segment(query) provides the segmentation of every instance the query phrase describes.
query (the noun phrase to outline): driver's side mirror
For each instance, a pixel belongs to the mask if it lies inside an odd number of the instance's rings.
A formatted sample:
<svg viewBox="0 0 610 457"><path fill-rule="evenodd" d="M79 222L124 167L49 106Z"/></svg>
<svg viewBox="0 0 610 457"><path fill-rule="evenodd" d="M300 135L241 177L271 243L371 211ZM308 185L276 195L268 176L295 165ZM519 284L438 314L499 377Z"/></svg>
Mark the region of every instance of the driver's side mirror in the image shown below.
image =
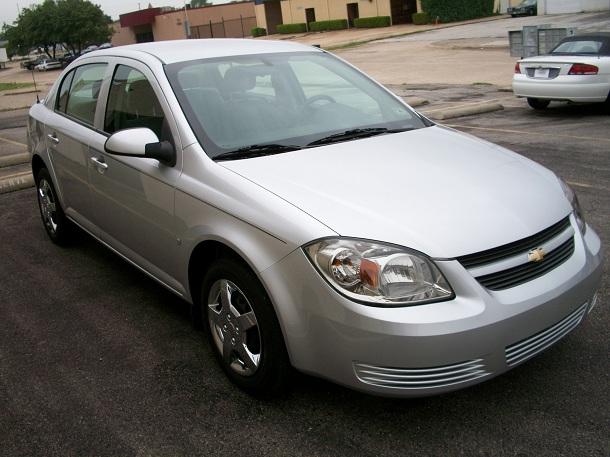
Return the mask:
<svg viewBox="0 0 610 457"><path fill-rule="evenodd" d="M135 128L117 131L106 140L104 147L106 152L115 155L155 159L164 164L173 167L176 163L176 153L172 144L168 141L160 141L154 132L148 128Z"/></svg>

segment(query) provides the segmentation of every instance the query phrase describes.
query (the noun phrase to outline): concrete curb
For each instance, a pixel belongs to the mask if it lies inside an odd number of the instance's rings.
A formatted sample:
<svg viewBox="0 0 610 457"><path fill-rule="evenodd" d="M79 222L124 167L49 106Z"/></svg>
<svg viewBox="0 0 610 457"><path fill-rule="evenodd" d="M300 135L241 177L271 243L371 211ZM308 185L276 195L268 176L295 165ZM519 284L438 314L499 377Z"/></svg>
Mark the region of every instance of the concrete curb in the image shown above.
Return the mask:
<svg viewBox="0 0 610 457"><path fill-rule="evenodd" d="M460 107L460 108L449 109L434 113L426 114L429 117L436 120L443 120L478 114L480 114L502 110L504 109L504 106L499 103L495 103L483 103L471 106Z"/></svg>
<svg viewBox="0 0 610 457"><path fill-rule="evenodd" d="M33 176L30 171L25 173L17 174L10 176L4 178L0 180L0 194L2 194L15 191L29 188L34 186L34 181Z"/></svg>
<svg viewBox="0 0 610 457"><path fill-rule="evenodd" d="M412 107L416 107L429 104L429 100L419 97L405 97L404 99L408 105Z"/></svg>
<svg viewBox="0 0 610 457"><path fill-rule="evenodd" d="M3 156L0 156L0 168L27 163L28 163L30 159L29 153L20 153Z"/></svg>

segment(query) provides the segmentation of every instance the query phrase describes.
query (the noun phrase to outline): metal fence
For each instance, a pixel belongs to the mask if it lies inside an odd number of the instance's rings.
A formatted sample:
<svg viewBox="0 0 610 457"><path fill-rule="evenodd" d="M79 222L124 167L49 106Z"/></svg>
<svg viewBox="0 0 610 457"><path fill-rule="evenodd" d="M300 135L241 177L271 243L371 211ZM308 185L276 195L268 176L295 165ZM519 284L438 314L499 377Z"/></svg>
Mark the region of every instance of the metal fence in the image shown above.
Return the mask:
<svg viewBox="0 0 610 457"><path fill-rule="evenodd" d="M215 22L209 21L209 23L190 27L190 38L243 38L251 35L251 29L257 26L257 25L255 16L245 17L241 16L235 19L225 20L221 17L221 22Z"/></svg>

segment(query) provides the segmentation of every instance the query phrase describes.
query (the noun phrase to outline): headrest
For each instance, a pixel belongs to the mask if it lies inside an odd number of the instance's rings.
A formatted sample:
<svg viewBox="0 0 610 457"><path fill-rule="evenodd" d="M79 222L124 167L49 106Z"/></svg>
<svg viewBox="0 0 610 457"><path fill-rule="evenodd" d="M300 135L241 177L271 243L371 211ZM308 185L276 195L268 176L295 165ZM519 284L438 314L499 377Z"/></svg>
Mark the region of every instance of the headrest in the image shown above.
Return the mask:
<svg viewBox="0 0 610 457"><path fill-rule="evenodd" d="M226 71L223 80L224 88L227 93L242 92L253 89L256 84L256 75L240 67L232 67Z"/></svg>

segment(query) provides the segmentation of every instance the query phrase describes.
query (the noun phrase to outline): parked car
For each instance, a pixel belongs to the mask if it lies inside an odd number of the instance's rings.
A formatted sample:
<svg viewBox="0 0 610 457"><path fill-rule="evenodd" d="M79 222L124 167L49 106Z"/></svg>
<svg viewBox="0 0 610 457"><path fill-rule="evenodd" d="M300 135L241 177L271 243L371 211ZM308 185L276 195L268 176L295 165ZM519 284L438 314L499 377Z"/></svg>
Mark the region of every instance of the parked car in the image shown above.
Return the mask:
<svg viewBox="0 0 610 457"><path fill-rule="evenodd" d="M514 7L509 7L506 12L512 16L512 17L537 15L537 0L523 0L518 6Z"/></svg>
<svg viewBox="0 0 610 457"><path fill-rule="evenodd" d="M84 54L94 51L98 49L98 46L94 45L89 45L91 46L88 46L84 49L81 51L81 55Z"/></svg>
<svg viewBox="0 0 610 457"><path fill-rule="evenodd" d="M97 49L101 50L111 48L112 46L112 44L108 42L100 45Z"/></svg>
<svg viewBox="0 0 610 457"><path fill-rule="evenodd" d="M518 365L550 346L576 327L595 306L602 269L601 240L587 223L573 190L551 171L509 150L435 124L409 107L402 100L348 64L322 50L291 42L227 39L170 41L126 46L84 55L65 69L43 103L33 105L29 113L28 138L42 222L52 242L70 242L73 223L190 304L194 321L203 325L220 365L234 383L250 393L270 395L287 385L290 367L366 392L394 396L432 395L479 383Z"/></svg>
<svg viewBox="0 0 610 457"><path fill-rule="evenodd" d="M553 100L577 103L600 103L604 102L610 106L610 33L597 33L568 37L562 40L548 55L526 58L517 62L513 79L513 90L515 95L519 97L526 97L529 104L532 108L540 110L546 109Z"/></svg>
<svg viewBox="0 0 610 457"><path fill-rule="evenodd" d="M21 68L23 68L31 71L32 70L44 60L44 57L37 57L31 59L25 60L20 63Z"/></svg>
<svg viewBox="0 0 610 457"><path fill-rule="evenodd" d="M59 60L51 59L43 59L40 63L35 66L36 71L47 71L53 69L57 69L62 68L62 64Z"/></svg>
<svg viewBox="0 0 610 457"><path fill-rule="evenodd" d="M81 55L78 53L68 53L59 59L60 62L62 67L63 68L67 67L70 63L79 57Z"/></svg>

